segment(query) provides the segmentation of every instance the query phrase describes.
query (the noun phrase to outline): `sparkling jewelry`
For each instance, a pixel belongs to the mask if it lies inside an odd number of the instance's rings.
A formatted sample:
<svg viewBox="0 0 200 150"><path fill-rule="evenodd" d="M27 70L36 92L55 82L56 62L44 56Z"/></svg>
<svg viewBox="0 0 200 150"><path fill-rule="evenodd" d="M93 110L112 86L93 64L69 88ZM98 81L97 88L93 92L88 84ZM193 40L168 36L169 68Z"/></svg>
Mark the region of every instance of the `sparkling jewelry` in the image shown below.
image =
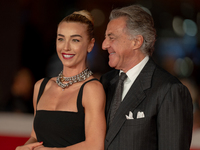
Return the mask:
<svg viewBox="0 0 200 150"><path fill-rule="evenodd" d="M75 83L86 80L87 78L93 74L92 71L91 71L87 68L79 74L71 77L64 77L63 72L64 71L61 71L57 78L56 82L58 85L59 86L64 90L67 86L68 87L74 83ZM64 82L69 82L67 83L62 83Z"/></svg>

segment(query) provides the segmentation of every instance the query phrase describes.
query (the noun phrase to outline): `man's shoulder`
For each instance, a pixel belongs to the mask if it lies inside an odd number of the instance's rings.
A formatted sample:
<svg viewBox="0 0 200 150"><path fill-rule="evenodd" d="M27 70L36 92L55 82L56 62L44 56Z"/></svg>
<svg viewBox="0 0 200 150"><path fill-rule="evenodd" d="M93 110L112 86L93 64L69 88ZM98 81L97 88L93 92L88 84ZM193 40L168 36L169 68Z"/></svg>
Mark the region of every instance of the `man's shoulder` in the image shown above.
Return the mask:
<svg viewBox="0 0 200 150"><path fill-rule="evenodd" d="M172 84L176 83L180 83L179 79L175 76L170 73L158 64L156 62L155 63L153 59L150 59L149 61L142 72L146 75L142 75L145 76L147 75L145 74L150 74L148 73L152 72L152 82L159 82L161 84L165 84L163 83L167 84L172 83Z"/></svg>
<svg viewBox="0 0 200 150"><path fill-rule="evenodd" d="M161 85L166 85L164 86L169 85L167 86L176 85L182 85L182 84L178 78L179 77L177 77L169 72L163 68L157 65L155 70L154 73L152 80L152 82L160 83L158 84Z"/></svg>
<svg viewBox="0 0 200 150"><path fill-rule="evenodd" d="M108 80L113 78L114 77L118 74L119 74L119 70L113 69L108 72L102 75L102 78L107 79L108 79Z"/></svg>
<svg viewBox="0 0 200 150"><path fill-rule="evenodd" d="M103 85L105 89L108 85L109 85L111 80L116 77L116 76L119 72L119 70L113 69L112 70L106 73L101 76L100 81Z"/></svg>

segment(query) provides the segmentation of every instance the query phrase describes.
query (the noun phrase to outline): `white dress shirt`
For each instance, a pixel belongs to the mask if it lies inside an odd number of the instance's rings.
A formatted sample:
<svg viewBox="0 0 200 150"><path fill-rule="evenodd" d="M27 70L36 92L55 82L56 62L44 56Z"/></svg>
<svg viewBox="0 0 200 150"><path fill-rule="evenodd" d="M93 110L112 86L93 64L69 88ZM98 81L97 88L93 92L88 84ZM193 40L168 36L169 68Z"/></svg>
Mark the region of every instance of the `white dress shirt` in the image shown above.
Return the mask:
<svg viewBox="0 0 200 150"><path fill-rule="evenodd" d="M124 86L122 96L122 102L125 96L129 90L131 86L134 82L137 77L145 65L148 61L149 60L149 56L146 56L142 61L132 68L126 72L127 78L124 82ZM121 72L123 72L121 69L119 74L121 74Z"/></svg>

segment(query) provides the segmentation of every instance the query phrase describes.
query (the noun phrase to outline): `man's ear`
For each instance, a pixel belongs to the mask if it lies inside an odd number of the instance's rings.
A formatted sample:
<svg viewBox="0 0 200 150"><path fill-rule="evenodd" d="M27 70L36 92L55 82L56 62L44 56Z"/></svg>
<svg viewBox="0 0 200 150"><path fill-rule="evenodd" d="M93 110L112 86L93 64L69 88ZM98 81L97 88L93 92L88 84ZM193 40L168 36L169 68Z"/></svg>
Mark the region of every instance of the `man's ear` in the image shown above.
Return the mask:
<svg viewBox="0 0 200 150"><path fill-rule="evenodd" d="M88 46L87 52L90 53L92 50L94 46L95 40L96 39L92 38Z"/></svg>
<svg viewBox="0 0 200 150"><path fill-rule="evenodd" d="M144 39L142 35L137 35L134 39L134 44L133 49L140 49L141 45L142 46Z"/></svg>

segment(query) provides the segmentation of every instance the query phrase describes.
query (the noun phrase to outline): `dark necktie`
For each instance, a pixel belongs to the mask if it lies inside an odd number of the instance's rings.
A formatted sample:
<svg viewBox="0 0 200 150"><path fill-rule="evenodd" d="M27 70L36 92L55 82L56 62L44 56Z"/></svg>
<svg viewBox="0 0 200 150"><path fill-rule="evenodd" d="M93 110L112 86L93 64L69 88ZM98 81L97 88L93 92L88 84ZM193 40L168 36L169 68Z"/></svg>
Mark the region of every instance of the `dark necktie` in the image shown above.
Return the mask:
<svg viewBox="0 0 200 150"><path fill-rule="evenodd" d="M114 116L117 110L118 109L122 99L123 86L124 84L123 85L124 80L128 77L127 76L126 74L122 72L120 76L119 75L119 79L115 92L112 103L111 108L109 123L109 125L112 123Z"/></svg>

